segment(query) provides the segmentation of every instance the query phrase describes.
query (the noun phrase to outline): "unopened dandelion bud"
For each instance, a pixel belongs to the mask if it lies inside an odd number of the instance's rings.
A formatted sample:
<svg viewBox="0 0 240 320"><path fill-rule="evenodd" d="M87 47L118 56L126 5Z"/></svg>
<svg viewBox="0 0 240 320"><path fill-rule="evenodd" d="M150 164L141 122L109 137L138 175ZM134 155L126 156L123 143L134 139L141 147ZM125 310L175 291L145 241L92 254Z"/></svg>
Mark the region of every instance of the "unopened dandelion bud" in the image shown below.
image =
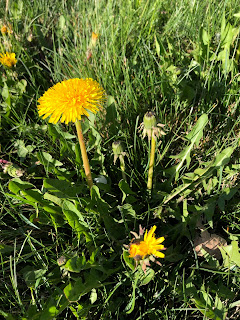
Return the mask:
<svg viewBox="0 0 240 320"><path fill-rule="evenodd" d="M10 162L3 167L3 172L6 173L10 176L14 178L20 177L24 175L24 170L23 170L19 167L17 165L13 164Z"/></svg>
<svg viewBox="0 0 240 320"><path fill-rule="evenodd" d="M124 156L127 154L124 151L124 147L122 142L120 141L116 141L112 143L112 148L114 156L114 165L119 157L120 163L120 168L122 172L122 176L125 181L126 179L125 171L125 167Z"/></svg>
<svg viewBox="0 0 240 320"><path fill-rule="evenodd" d="M112 143L112 148L114 156L115 155L119 155L123 153L124 151L123 143L120 141L116 141Z"/></svg>
<svg viewBox="0 0 240 320"><path fill-rule="evenodd" d="M140 131L142 131L142 136L143 140L147 135L149 140L149 142L154 134L157 133L157 122L155 114L153 111L148 111L144 116L143 121L140 126Z"/></svg>
<svg viewBox="0 0 240 320"><path fill-rule="evenodd" d="M165 135L165 132L160 128L164 128L164 124L157 123L157 120L154 112L152 111L148 111L144 116L143 122L140 124L139 131L142 131L142 139L144 139L147 135L148 137L149 144L151 140L149 167L148 180L147 187L149 191L152 189L153 170L154 164L155 153L156 145L157 138L158 138L163 135Z"/></svg>
<svg viewBox="0 0 240 320"><path fill-rule="evenodd" d="M24 170L23 170L16 165L13 164L11 165L7 168L7 172L10 176L15 178L20 177L24 175Z"/></svg>
<svg viewBox="0 0 240 320"><path fill-rule="evenodd" d="M150 130L154 127L156 127L157 123L156 117L154 112L150 111L148 112L144 115L144 117L143 122L146 130Z"/></svg>
<svg viewBox="0 0 240 320"><path fill-rule="evenodd" d="M125 152L124 154L124 149L123 145L121 141L116 141L112 143L112 149L114 156L114 165L119 157L120 161L120 162L124 162L124 158Z"/></svg>

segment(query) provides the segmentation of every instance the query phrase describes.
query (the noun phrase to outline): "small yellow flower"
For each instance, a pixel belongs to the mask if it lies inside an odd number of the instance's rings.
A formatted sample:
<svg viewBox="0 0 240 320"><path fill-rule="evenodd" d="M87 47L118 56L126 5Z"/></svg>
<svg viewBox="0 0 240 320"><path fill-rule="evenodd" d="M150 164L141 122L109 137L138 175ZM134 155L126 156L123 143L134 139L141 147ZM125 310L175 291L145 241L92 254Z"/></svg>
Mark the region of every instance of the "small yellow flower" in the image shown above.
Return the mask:
<svg viewBox="0 0 240 320"><path fill-rule="evenodd" d="M9 31L6 25L3 25L1 28L1 33L4 35L8 33Z"/></svg>
<svg viewBox="0 0 240 320"><path fill-rule="evenodd" d="M98 34L94 32L92 32L91 40L90 40L86 53L87 60L90 60L91 56L92 58L93 52L92 50L96 47L96 45L97 41L99 37L99 34Z"/></svg>
<svg viewBox="0 0 240 320"><path fill-rule="evenodd" d="M15 57L15 53L11 53L7 52L4 54L0 54L0 62L1 64L10 68L14 66L17 62L17 59Z"/></svg>
<svg viewBox="0 0 240 320"><path fill-rule="evenodd" d="M148 231L145 232L143 240L139 239L135 241L133 241L130 245L129 252L131 257L137 260L143 260L145 257L153 255L156 257L163 258L166 256L161 252L158 251L163 250L165 250L164 245L160 244L166 239L164 237L156 238L154 233L156 229L156 226L153 226L148 233Z"/></svg>
<svg viewBox="0 0 240 320"><path fill-rule="evenodd" d="M98 38L99 38L99 34L98 34L94 32L92 32L92 41L95 41L95 43Z"/></svg>
<svg viewBox="0 0 240 320"><path fill-rule="evenodd" d="M76 78L63 81L59 83L48 89L38 101L39 102L38 109L39 114L44 119L50 116L49 123L65 122L67 124L70 122L74 122L77 120L81 120L82 115L89 116L88 111L95 113L98 111L105 99L105 93L104 89L100 86L98 82L90 78L83 79Z"/></svg>

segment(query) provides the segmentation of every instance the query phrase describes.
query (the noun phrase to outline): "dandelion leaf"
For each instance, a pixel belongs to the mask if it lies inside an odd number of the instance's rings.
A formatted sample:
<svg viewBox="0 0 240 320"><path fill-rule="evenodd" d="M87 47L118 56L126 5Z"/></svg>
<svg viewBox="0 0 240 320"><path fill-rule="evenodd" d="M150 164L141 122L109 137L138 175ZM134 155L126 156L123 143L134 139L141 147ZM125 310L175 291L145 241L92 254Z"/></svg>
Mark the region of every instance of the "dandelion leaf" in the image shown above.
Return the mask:
<svg viewBox="0 0 240 320"><path fill-rule="evenodd" d="M175 197L180 194L182 198L180 199L182 200L189 194L194 190L196 190L196 186L203 182L205 179L211 177L214 173L215 170L225 165L229 162L231 155L234 150L231 146L225 149L219 154L216 157L205 169L199 168L194 171L194 176L191 176L191 179L189 179L189 182L183 184L172 190L172 192L164 198L163 204L165 204Z"/></svg>
<svg viewBox="0 0 240 320"><path fill-rule="evenodd" d="M206 292L204 288L202 286L202 288L199 292L199 296L195 295L193 300L194 300L196 306L202 314L208 318L209 319L220 320L224 320L226 311L220 299L219 299L217 295L214 302L213 299L210 294Z"/></svg>
<svg viewBox="0 0 240 320"><path fill-rule="evenodd" d="M91 240L91 238L90 234L88 230L88 227L85 221L84 220L82 215L73 203L67 200L66 199L63 203L62 208L64 214L69 224L76 233L80 239L81 234L84 234L86 238L86 240Z"/></svg>
<svg viewBox="0 0 240 320"><path fill-rule="evenodd" d="M225 247L220 248L221 253L223 258L223 263L224 267L230 268L230 267L234 268L235 265L239 267L240 267L240 254L238 245L238 241L232 241L231 244Z"/></svg>
<svg viewBox="0 0 240 320"><path fill-rule="evenodd" d="M179 172L183 165L186 160L186 164L187 168L189 167L191 160L191 156L190 154L195 144L196 146L200 143L199 142L203 135L203 130L206 125L208 121L208 117L207 114L203 114L198 120L197 122L190 133L185 137L190 143L190 144L177 155L169 157L173 159L178 159L180 160L178 164L171 168L165 171L168 172L171 176L172 179L175 175L175 180L177 180L179 175Z"/></svg>
<svg viewBox="0 0 240 320"><path fill-rule="evenodd" d="M136 269L135 268L135 265L133 261L134 261L133 259L129 257L129 253L127 251L123 251L123 258L127 266L132 270Z"/></svg>
<svg viewBox="0 0 240 320"><path fill-rule="evenodd" d="M19 194L19 191L26 190L26 189L35 188L33 184L29 183L30 182L22 181L22 180L18 178L13 178L15 179L12 179L9 183L8 187L10 191L16 194Z"/></svg>
<svg viewBox="0 0 240 320"><path fill-rule="evenodd" d="M16 320L15 316L14 318L10 313L3 312L5 311L0 310L0 315L4 317L4 319L9 320Z"/></svg>
<svg viewBox="0 0 240 320"><path fill-rule="evenodd" d="M147 285L152 279L153 281L153 279L155 275L155 271L151 268L147 268L146 272L142 271L142 272L139 283L140 287L142 285Z"/></svg>
<svg viewBox="0 0 240 320"><path fill-rule="evenodd" d="M60 198L77 198L77 195L80 194L83 188L82 184L77 186L70 182L56 179L44 179L43 186L51 193L52 193Z"/></svg>
<svg viewBox="0 0 240 320"><path fill-rule="evenodd" d="M114 219L111 215L111 208L109 204L105 201L102 199L100 194L99 189L96 185L91 188L91 199L92 197L91 205L96 208L102 219L109 237L114 240L119 239L123 239L125 236L125 230L123 226Z"/></svg>
<svg viewBox="0 0 240 320"><path fill-rule="evenodd" d="M126 198L129 198L129 195L136 195L136 193L132 191L130 187L127 182L123 179L118 183L119 187L123 194L122 199L122 203L124 202ZM136 200L136 198L132 196L133 197L130 197L131 200L135 200L131 202L137 201ZM128 202L129 204L129 201Z"/></svg>
<svg viewBox="0 0 240 320"><path fill-rule="evenodd" d="M40 283L42 283L45 279L45 277L44 276L47 271L46 269L30 270L28 270L29 268L27 267L25 272L23 273L23 277L26 283L29 288L37 289Z"/></svg>
<svg viewBox="0 0 240 320"><path fill-rule="evenodd" d="M219 198L217 204L218 202L218 205L221 211L224 211L225 209L225 202L231 200L231 198L235 195L238 190L237 186L236 188L231 188L233 189L227 188L225 188Z"/></svg>

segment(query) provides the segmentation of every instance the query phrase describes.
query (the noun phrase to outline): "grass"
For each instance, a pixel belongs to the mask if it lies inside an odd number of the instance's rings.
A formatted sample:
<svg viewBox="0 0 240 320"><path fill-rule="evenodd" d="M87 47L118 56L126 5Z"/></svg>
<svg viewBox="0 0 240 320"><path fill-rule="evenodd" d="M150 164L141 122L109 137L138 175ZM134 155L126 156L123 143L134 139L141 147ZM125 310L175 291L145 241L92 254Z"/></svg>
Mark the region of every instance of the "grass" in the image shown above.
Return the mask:
<svg viewBox="0 0 240 320"><path fill-rule="evenodd" d="M1 52L14 51L18 60L16 67L9 69L2 66L1 87L1 158L15 165L5 172L1 169L0 250L1 263L0 280L0 313L4 319L198 319L237 319L239 315L239 290L240 262L238 245L239 239L239 110L239 32L238 1L140 1L83 1L14 0L0 3L1 25L11 25L12 33L1 37ZM102 85L108 96L103 110L82 123L93 177L105 176L107 184L97 183L90 194L86 183L74 125L50 124L37 115L37 99L51 86L60 81L77 77L81 78L92 77ZM156 237L165 236L166 257L160 260L162 266L152 263L145 273L135 265L123 245L131 243L132 231L137 232L140 224L149 230L153 225L157 226ZM139 129L145 113L150 110L154 111L166 134L157 140L152 193L147 192L147 184L150 147L147 138L142 139ZM213 237L221 236L227 243L217 260L211 249L204 248L202 257L195 251L196 241L202 233L200 224ZM119 160L113 163L112 143L119 140L124 144L126 182L122 177ZM92 32L99 34L89 59ZM23 176L17 177L16 169L23 169Z"/></svg>

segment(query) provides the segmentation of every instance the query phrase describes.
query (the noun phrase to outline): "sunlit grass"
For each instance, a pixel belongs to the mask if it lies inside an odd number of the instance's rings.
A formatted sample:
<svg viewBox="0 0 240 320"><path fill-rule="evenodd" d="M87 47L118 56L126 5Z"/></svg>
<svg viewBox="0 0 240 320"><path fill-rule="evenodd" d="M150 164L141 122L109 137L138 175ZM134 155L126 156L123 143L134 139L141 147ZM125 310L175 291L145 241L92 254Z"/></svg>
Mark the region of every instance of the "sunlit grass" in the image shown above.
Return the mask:
<svg viewBox="0 0 240 320"><path fill-rule="evenodd" d="M129 1L85 1L14 0L0 2L1 24L12 28L12 33L1 35L0 53L16 52L17 65L11 68L1 67L2 75L0 79L1 93L1 158L12 163L11 170L1 163L0 256L1 260L0 283L0 314L6 319L139 319L224 319L237 317L239 289L239 255L237 245L239 237L239 155L239 13L239 1L231 1L168 1L143 0ZM74 125L50 124L38 117L37 101L44 92L57 83L72 78L92 78L100 83L108 95L104 109L81 122L93 178L96 185L89 194ZM148 267L146 275L136 264L123 245L131 242L132 237L130 230L137 232L140 224L148 230L155 224L160 235L165 237L166 255L161 264ZM142 138L140 125L146 111L155 111L157 123L164 124L164 134L157 141L150 196L146 189L149 166L150 143ZM201 258L194 250L194 242L201 233L200 223L213 235L217 234L227 241L230 258L216 259L211 251ZM115 161L112 146L115 140L124 146L124 165ZM24 175L19 178L17 168L23 169ZM93 41L92 33L99 35Z"/></svg>

